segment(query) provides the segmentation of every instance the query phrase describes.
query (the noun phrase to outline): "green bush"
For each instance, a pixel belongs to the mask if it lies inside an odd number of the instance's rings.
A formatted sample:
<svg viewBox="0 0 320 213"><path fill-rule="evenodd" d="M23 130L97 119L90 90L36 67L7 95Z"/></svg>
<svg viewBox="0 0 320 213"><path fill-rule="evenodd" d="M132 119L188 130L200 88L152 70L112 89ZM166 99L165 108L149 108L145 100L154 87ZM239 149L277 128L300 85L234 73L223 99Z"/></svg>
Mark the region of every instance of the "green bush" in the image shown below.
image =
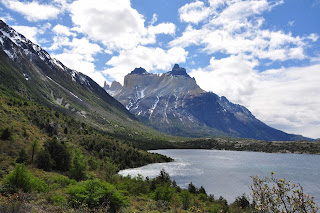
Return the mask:
<svg viewBox="0 0 320 213"><path fill-rule="evenodd" d="M57 139L52 139L54 140L48 141L46 142L44 146L45 146L45 150L48 151L51 157L54 161L55 163L52 168L52 169L62 171L68 171L70 167L71 157L71 155L68 148L64 143L57 141Z"/></svg>
<svg viewBox="0 0 320 213"><path fill-rule="evenodd" d="M56 205L60 205L67 202L66 198L62 195L56 194L55 194L51 196L50 199L51 202Z"/></svg>
<svg viewBox="0 0 320 213"><path fill-rule="evenodd" d="M85 204L90 208L105 207L109 207L111 212L115 212L123 206L125 206L128 201L128 199L121 194L112 184L96 179L94 180L89 180L80 182L67 188L67 192L70 196L70 201L74 207L77 207Z"/></svg>
<svg viewBox="0 0 320 213"><path fill-rule="evenodd" d="M6 140L7 140L11 137L11 133L9 129L10 128L5 128L7 129L3 130L1 137L1 139Z"/></svg>
<svg viewBox="0 0 320 213"><path fill-rule="evenodd" d="M16 160L17 163L26 163L28 161L28 157L24 148L22 148L19 153L19 155L17 159Z"/></svg>
<svg viewBox="0 0 320 213"><path fill-rule="evenodd" d="M183 208L183 209L187 210L185 209L189 208L190 204L191 195L187 190L183 190L181 193L181 197Z"/></svg>
<svg viewBox="0 0 320 213"><path fill-rule="evenodd" d="M51 157L50 153L46 150L41 150L43 151L40 151L37 157L36 164L37 162L37 167L46 171L51 171L55 164L54 160Z"/></svg>
<svg viewBox="0 0 320 213"><path fill-rule="evenodd" d="M86 178L86 174L85 171L87 167L87 164L86 164L84 155L82 154L80 150L76 149L78 150L75 150L72 160L72 163L69 174L70 178L74 179L77 181L83 180Z"/></svg>
<svg viewBox="0 0 320 213"><path fill-rule="evenodd" d="M37 191L41 192L45 191L47 186L45 182L42 180L38 178L36 178L28 171L27 167L23 164L16 164L15 169L11 173L4 177L2 190L6 192L11 193L17 192L20 190L25 191L23 192Z"/></svg>
<svg viewBox="0 0 320 213"><path fill-rule="evenodd" d="M159 184L155 190L154 195L155 200L161 200L170 202L172 197L173 197L175 191L174 188L170 187L170 185L168 184L164 186L161 186Z"/></svg>

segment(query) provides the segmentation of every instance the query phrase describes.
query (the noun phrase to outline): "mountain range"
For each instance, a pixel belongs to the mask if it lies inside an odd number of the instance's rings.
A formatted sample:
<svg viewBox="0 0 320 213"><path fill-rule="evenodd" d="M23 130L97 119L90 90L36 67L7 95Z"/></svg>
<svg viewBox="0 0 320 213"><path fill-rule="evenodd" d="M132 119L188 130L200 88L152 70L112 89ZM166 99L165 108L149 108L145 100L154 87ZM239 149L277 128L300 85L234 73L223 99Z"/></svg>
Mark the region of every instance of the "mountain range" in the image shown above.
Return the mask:
<svg viewBox="0 0 320 213"><path fill-rule="evenodd" d="M290 140L307 139L303 137L285 133L270 127L257 119L244 107L230 102L224 97L220 97L213 93L202 90L196 83L195 79L190 77L184 68L175 65L172 70L161 75L148 73L144 68L136 68L124 78L124 86L117 82L113 82L110 87L106 83L104 89L89 77L81 73L67 67L58 60L54 59L43 49L38 45L33 43L0 20L0 89L12 91L30 100L53 108L76 118L102 130L110 133L132 138L134 136L146 138L154 137L159 139L164 136L151 128L173 135L188 137L201 137L214 135L240 137L268 140Z"/></svg>
<svg viewBox="0 0 320 213"><path fill-rule="evenodd" d="M111 86L105 84L105 90L120 102L141 121L159 131L170 134L179 136L198 137L217 135L257 139L271 141L289 141L301 139L307 139L298 135L288 134L282 131L272 128L259 120L245 107L231 102L224 96L220 97L214 93L205 91L198 86L195 79L190 77L187 73L185 69L175 64L171 71L161 74L162 75L149 73L143 68L135 68L132 72L125 76L123 86L118 82L112 82Z"/></svg>

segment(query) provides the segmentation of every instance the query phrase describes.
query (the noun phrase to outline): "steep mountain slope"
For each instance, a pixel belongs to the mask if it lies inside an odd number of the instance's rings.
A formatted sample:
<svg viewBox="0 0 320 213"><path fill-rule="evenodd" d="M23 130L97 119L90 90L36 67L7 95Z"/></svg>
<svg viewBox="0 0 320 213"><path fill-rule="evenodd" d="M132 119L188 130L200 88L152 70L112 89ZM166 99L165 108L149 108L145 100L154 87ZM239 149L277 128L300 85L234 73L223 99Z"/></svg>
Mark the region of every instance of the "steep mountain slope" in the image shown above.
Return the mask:
<svg viewBox="0 0 320 213"><path fill-rule="evenodd" d="M53 107L57 110L62 111L93 126L98 127L111 133L132 137L132 133L140 136L138 137L149 137L154 134L157 137L162 137L159 133L143 125L121 104L112 97L101 87L89 77L65 66L59 61L53 58L44 50L39 46L33 43L22 35L18 33L4 22L0 21L0 84L3 89L14 91L29 99L48 106Z"/></svg>
<svg viewBox="0 0 320 213"><path fill-rule="evenodd" d="M254 117L249 110L240 105L229 102L226 97L220 97L213 93L202 90L196 83L195 79L190 77L187 73L185 69L176 64L171 71L161 75L151 74L142 68L137 68L124 78L124 87L106 86L106 89L132 113L145 123L152 126L156 129L166 133L182 136L201 137L213 135L224 135L258 139L271 141L272 140L289 140L305 139L304 137L290 134L275 129L268 126ZM118 85L118 83L114 83L111 85Z"/></svg>

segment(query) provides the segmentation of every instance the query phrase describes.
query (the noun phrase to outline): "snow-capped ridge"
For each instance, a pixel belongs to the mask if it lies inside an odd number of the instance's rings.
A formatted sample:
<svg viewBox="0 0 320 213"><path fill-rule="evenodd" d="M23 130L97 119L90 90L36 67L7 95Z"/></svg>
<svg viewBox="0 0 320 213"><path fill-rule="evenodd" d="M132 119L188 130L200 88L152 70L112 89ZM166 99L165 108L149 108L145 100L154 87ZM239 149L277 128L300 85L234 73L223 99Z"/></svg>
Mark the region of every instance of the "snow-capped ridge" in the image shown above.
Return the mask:
<svg viewBox="0 0 320 213"><path fill-rule="evenodd" d="M23 53L31 62L37 59L33 56L36 55L53 70L61 70L69 74L73 81L77 81L81 84L85 84L90 86L87 76L74 70L67 68L63 63L56 59L51 57L49 53L45 50L40 47L39 45L32 42L24 36L16 31L0 19L0 45L6 54L12 59L16 59L22 55L19 49L23 49ZM14 44L17 46L15 47L11 45ZM7 41L10 40L12 43L11 43Z"/></svg>

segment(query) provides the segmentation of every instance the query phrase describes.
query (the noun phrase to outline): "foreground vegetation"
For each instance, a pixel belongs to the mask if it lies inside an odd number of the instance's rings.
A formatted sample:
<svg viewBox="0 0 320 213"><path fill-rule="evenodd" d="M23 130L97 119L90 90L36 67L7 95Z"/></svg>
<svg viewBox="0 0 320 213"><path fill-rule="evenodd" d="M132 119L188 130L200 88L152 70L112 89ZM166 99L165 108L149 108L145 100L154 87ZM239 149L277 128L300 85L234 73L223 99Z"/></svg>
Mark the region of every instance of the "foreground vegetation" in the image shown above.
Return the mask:
<svg viewBox="0 0 320 213"><path fill-rule="evenodd" d="M4 177L1 184L0 191L0 212L225 212L306 212L315 213L318 209L312 198L303 193L303 188L297 185L292 185L284 180L273 178L275 177L261 179L258 177L253 177L252 192L254 201L250 203L248 197L244 195L237 197L230 206L222 196L217 199L212 195L208 195L203 187L198 188L191 183L189 184L188 189L182 189L174 183L163 169L156 178L143 180L141 176L134 178L105 174L104 178L99 178L93 173L86 173L77 181L61 174L50 172L45 172L41 170L33 168L29 169L23 164L16 164L14 171Z"/></svg>

